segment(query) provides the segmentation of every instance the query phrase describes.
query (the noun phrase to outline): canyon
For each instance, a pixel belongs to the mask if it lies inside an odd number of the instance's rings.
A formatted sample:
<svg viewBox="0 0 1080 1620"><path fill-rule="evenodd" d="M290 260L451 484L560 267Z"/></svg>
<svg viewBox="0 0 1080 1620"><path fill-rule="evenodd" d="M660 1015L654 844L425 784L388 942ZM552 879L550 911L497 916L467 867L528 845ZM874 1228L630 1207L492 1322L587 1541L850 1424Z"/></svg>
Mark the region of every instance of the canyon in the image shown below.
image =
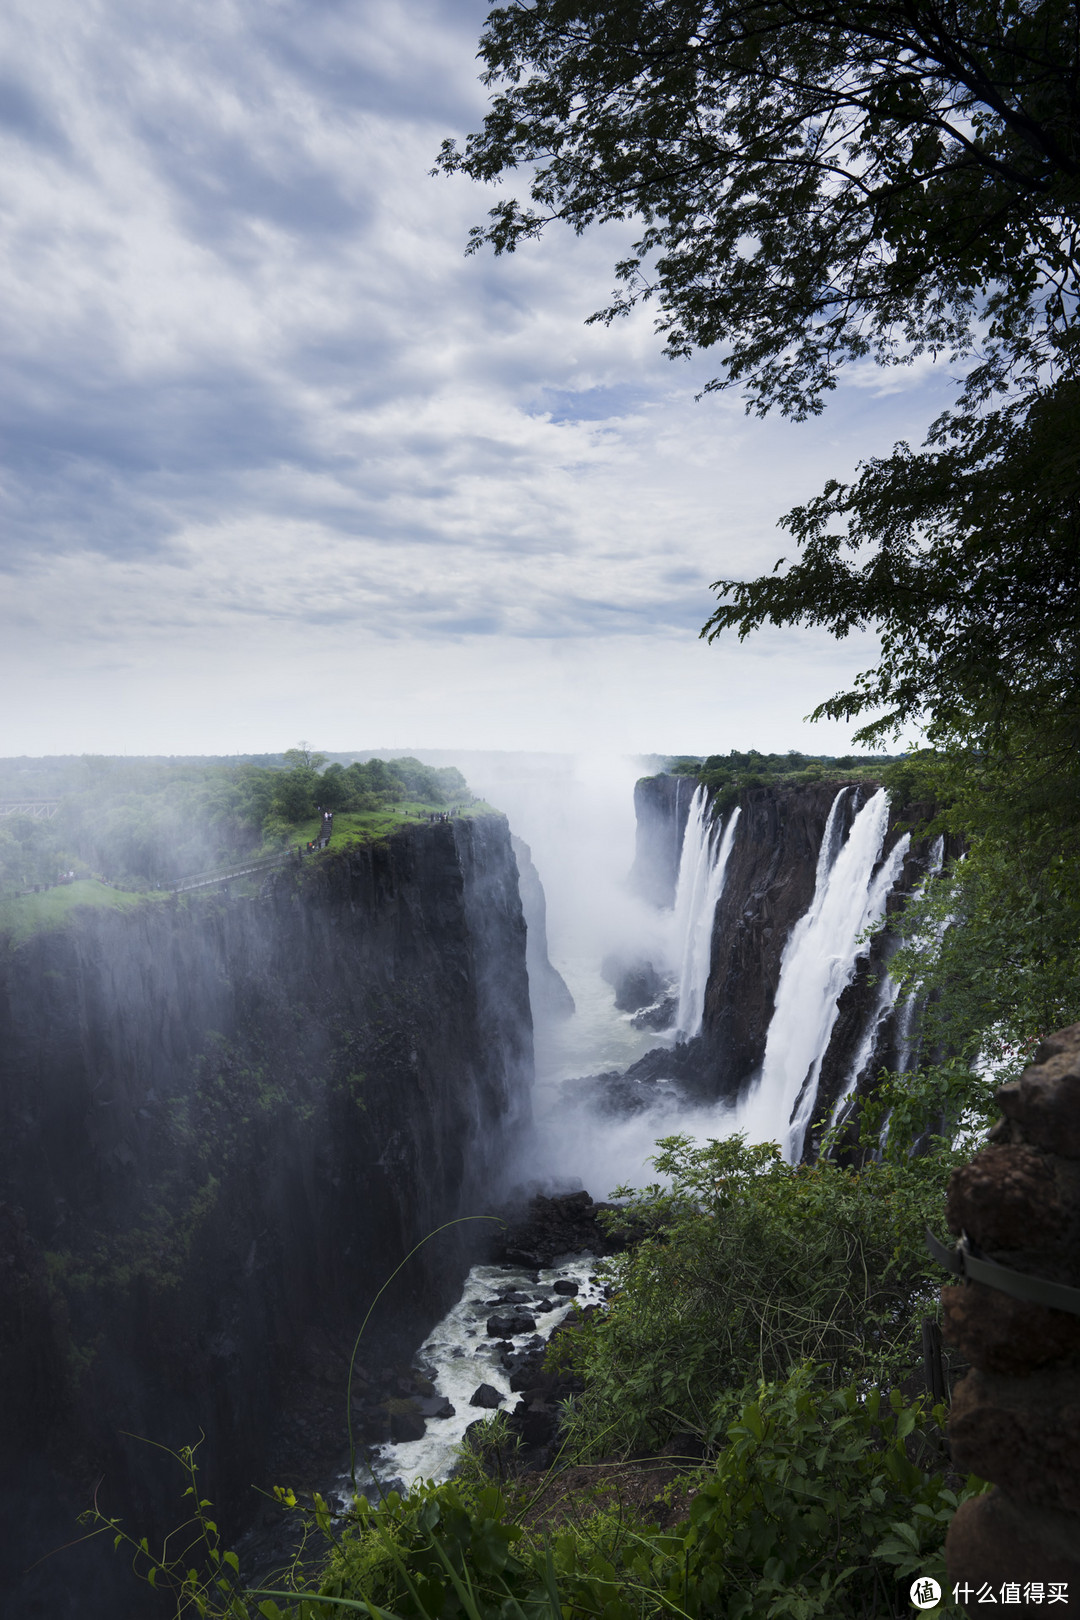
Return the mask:
<svg viewBox="0 0 1080 1620"><path fill-rule="evenodd" d="M250 1516L252 1483L266 1489L282 1466L327 1466L325 1430L290 1451L282 1421L320 1368L336 1403L349 1341L394 1265L438 1226L470 1217L422 1246L390 1289L364 1343L368 1365L401 1364L459 1297L468 1267L487 1252L481 1216L521 1203L530 1192L585 1188L602 1199L621 1176L643 1178L651 1143L666 1131L788 1137L791 1156L815 1152L818 1123L867 1089L881 1066L903 1067L910 1013L883 994L891 935L858 932L901 908L942 852L909 832L927 807L888 805L876 782L795 782L749 788L715 821L691 778L662 776L573 797L564 781L547 797L534 779L502 784L510 817L485 813L417 826L274 873L255 894L151 899L127 913L81 911L68 926L7 943L0 960L0 1366L5 1389L20 1391L0 1438L6 1555L0 1586L25 1615L135 1620L158 1612L103 1537L59 1553L99 1480L99 1505L148 1530L178 1521L177 1476L159 1450L203 1437L204 1485L230 1535ZM803 989L822 1013L805 1053L781 1062L774 1045L800 929L827 930L838 976ZM647 967L635 1009L620 1005L619 977ZM691 860L703 874L696 900L685 888ZM650 1025L640 1001L664 986Z"/></svg>

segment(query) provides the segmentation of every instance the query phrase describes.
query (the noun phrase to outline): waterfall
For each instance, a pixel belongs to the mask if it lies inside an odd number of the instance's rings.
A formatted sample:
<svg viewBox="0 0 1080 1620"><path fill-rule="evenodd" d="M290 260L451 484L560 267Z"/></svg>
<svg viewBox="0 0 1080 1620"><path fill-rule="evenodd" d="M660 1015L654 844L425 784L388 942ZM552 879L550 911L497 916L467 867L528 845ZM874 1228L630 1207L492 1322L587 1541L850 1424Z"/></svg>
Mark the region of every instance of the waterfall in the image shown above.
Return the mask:
<svg viewBox="0 0 1080 1620"><path fill-rule="evenodd" d="M843 1088L834 1108L830 1125L835 1125L840 1120L864 1070L873 1055L881 1029L895 1008L898 987L890 974L886 972L880 986L877 1005L851 1066ZM906 1073L911 1063L910 1045L918 992L911 992L905 997L897 1015L894 1042L897 1053L897 1073ZM943 865L944 839L939 836L932 847L925 876L916 889L916 896L921 895L929 879L939 874Z"/></svg>
<svg viewBox="0 0 1080 1620"><path fill-rule="evenodd" d="M834 855L835 832L842 801L849 789L841 789L831 807L818 859L814 895L809 909L794 927L783 953L774 1011L768 1030L761 1076L750 1102L758 1122L766 1116L774 1132L779 1128L785 1157L793 1163L801 1156L805 1132L815 1104L820 1070L838 1014L838 998L853 976L857 956L866 949L863 933L878 922L897 878L910 840L906 834L878 867L888 822L888 796L882 788L857 813L845 842Z"/></svg>
<svg viewBox="0 0 1080 1620"><path fill-rule="evenodd" d="M716 908L721 895L739 813L736 807L721 830L708 814L708 795L700 785L693 794L682 844L672 925L673 944L679 967L676 1036L685 1041L698 1033L702 1022L705 992L710 968L712 934Z"/></svg>

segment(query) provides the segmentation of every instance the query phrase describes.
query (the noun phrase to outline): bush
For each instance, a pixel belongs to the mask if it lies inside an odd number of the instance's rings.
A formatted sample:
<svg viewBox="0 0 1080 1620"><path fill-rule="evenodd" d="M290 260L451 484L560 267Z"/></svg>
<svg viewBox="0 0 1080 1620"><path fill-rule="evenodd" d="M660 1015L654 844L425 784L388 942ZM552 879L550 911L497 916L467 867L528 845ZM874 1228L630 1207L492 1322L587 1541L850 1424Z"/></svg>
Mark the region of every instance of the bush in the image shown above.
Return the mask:
<svg viewBox="0 0 1080 1620"><path fill-rule="evenodd" d="M560 1342L586 1386L571 1415L573 1443L581 1454L654 1449L682 1429L711 1442L726 1393L759 1380L783 1380L805 1359L824 1364L833 1383L902 1380L916 1360L920 1317L936 1313L940 1274L924 1247L924 1227L942 1223L945 1184L956 1157L946 1152L854 1169L826 1161L790 1167L775 1145L747 1145L740 1136L701 1147L678 1135L661 1141L654 1164L671 1183L632 1194L612 1223L648 1234L605 1267L614 1293L607 1309Z"/></svg>
<svg viewBox="0 0 1080 1620"><path fill-rule="evenodd" d="M940 1471L938 1441L945 1410L906 1405L896 1393L826 1388L816 1370L802 1366L785 1381L749 1391L732 1408L716 1461L684 1476L668 1493L682 1520L669 1529L579 1500L574 1521L564 1523L552 1538L527 1524L532 1497L515 1504L494 1486L425 1485L372 1507L360 1497L345 1522L334 1520L319 1497L306 1517L333 1547L321 1570L304 1566L303 1553L282 1581L256 1590L242 1585L235 1555L222 1552L208 1502L198 1499L190 1451L180 1457L192 1480L194 1546L172 1558L128 1537L113 1520L98 1519L133 1556L136 1573L174 1594L177 1615L195 1613L209 1620L333 1620L358 1611L374 1620L655 1620L675 1614L691 1620L859 1620L908 1615L907 1587L916 1573L944 1580L944 1532L959 1500L983 1487L972 1478L954 1492ZM292 1492L278 1492L286 1508L296 1509Z"/></svg>

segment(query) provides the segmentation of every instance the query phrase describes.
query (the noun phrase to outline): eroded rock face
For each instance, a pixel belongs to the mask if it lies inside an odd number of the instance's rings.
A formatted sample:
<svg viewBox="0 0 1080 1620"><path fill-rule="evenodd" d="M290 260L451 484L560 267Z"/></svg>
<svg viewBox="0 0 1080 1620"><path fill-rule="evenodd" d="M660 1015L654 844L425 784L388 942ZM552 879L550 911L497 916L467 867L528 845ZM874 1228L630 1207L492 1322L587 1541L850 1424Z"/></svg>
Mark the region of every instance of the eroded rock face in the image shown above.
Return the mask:
<svg viewBox="0 0 1080 1620"><path fill-rule="evenodd" d="M511 842L517 863L522 907L527 927L526 956L532 1008L535 1018L561 1020L571 1017L576 1010L573 997L562 976L549 960L546 921L546 897L528 845L515 835L511 835Z"/></svg>
<svg viewBox="0 0 1080 1620"><path fill-rule="evenodd" d="M1069 1581L1074 1592L1080 1585L1080 1315L1020 1300L989 1286L971 1283L942 1289L945 1336L973 1365L956 1391L948 1428L955 1466L993 1481L996 1490L961 1507L950 1527L946 1550L950 1584L1010 1581ZM1048 1038L1024 1074L997 1094L1005 1117L992 1132L990 1144L952 1177L948 1199L948 1222L955 1233L965 1232L988 1257L1015 1270L1080 1287L1080 1024Z"/></svg>
<svg viewBox="0 0 1080 1620"><path fill-rule="evenodd" d="M105 1538L48 1561L25 1583L21 1571L78 1533L73 1520L103 1473L102 1507L151 1535L183 1518L179 1476L125 1431L175 1448L205 1437L203 1486L230 1534L257 1481L268 1483L278 1418L303 1370L303 1347L312 1333L352 1340L374 1294L413 1244L453 1216L482 1214L497 1200L499 1171L526 1110L532 1050L523 918L506 820L494 816L412 828L379 845L333 853L299 873L283 872L258 899L216 898L83 914L69 929L33 937L0 957L0 1182L11 1209L0 1216L0 1250L19 1300L0 1328L0 1387L22 1390L20 1425L0 1424L0 1503L12 1565L0 1570L1 1608L30 1613L40 1601L57 1620L128 1620L143 1612L129 1572L116 1584ZM454 1299L480 1224L445 1232L416 1255L366 1337L407 1355Z"/></svg>
<svg viewBox="0 0 1080 1620"><path fill-rule="evenodd" d="M630 885L637 893L657 907L668 908L674 904L683 837L696 784L694 779L662 774L639 780L635 785L634 796L636 819L636 853L629 879Z"/></svg>

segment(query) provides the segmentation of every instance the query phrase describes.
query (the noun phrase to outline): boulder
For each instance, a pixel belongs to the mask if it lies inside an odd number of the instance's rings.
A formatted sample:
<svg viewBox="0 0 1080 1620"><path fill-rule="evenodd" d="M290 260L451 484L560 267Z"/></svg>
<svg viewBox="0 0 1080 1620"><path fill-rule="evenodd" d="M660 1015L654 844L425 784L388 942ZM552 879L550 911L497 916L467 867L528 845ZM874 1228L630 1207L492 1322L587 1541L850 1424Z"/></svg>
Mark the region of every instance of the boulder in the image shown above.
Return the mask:
<svg viewBox="0 0 1080 1620"><path fill-rule="evenodd" d="M536 1321L532 1316L520 1311L505 1315L494 1314L487 1320L486 1329L488 1336L498 1339L506 1339L518 1334L536 1331Z"/></svg>
<svg viewBox="0 0 1080 1620"><path fill-rule="evenodd" d="M504 1398L497 1389L486 1383L481 1383L470 1398L470 1406L493 1410L497 1409L502 1403Z"/></svg>

